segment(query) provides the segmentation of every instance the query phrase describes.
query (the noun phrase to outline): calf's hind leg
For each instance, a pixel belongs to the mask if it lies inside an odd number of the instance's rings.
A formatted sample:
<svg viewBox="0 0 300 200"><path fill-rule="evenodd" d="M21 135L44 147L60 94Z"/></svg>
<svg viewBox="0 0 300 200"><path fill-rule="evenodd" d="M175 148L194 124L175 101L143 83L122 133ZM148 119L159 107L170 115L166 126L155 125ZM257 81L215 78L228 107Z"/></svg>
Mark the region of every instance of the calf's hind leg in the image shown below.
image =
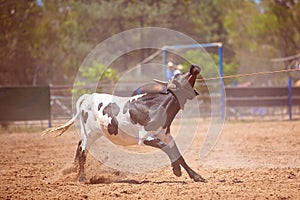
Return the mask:
<svg viewBox="0 0 300 200"><path fill-rule="evenodd" d="M173 169L173 173L177 176L181 176L181 172L180 165L185 169L190 177L191 178L195 181L198 182L205 182L207 181L189 167L180 153L176 144L174 140L172 138L173 142L172 146L169 145L162 141L158 138L152 139L152 138L149 140L144 140L144 144L147 145L157 148L161 149L163 151L167 154L171 161Z"/></svg>
<svg viewBox="0 0 300 200"><path fill-rule="evenodd" d="M74 160L74 164L77 164L79 161L79 156L81 148L82 140L80 140L77 147Z"/></svg>
<svg viewBox="0 0 300 200"><path fill-rule="evenodd" d="M81 150L79 154L79 173L78 171L79 178L79 182L84 182L85 180L84 167L86 160L86 150Z"/></svg>
<svg viewBox="0 0 300 200"><path fill-rule="evenodd" d="M84 150L82 150L82 140L80 140L77 147L75 156L74 161L74 163L77 164L78 162L78 172L79 182L84 182L85 180L84 167L86 160L86 151Z"/></svg>

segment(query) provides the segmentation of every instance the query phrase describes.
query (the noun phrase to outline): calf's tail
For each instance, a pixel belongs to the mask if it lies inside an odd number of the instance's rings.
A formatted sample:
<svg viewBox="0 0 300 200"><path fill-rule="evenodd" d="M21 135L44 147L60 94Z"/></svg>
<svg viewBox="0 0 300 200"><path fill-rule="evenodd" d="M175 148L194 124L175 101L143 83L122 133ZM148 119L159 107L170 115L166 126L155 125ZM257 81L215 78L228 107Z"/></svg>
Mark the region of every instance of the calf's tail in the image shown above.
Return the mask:
<svg viewBox="0 0 300 200"><path fill-rule="evenodd" d="M77 117L79 116L80 112L80 107L82 103L89 95L85 95L87 94L83 95L77 100L76 105L76 113L73 118L64 124L56 127L52 127L47 129L42 132L42 135L45 135L51 133L59 133L56 136L56 137L61 136L64 132L68 130L69 127L73 125Z"/></svg>

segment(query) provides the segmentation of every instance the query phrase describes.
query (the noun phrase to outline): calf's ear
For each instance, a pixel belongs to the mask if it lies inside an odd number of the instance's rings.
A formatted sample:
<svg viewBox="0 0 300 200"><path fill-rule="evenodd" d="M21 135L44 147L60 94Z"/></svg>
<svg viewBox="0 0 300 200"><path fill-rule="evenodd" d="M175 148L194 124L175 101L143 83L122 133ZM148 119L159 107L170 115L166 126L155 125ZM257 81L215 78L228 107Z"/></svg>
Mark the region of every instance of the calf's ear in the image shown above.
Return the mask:
<svg viewBox="0 0 300 200"><path fill-rule="evenodd" d="M197 65L195 64L191 64L190 69L190 73L192 74L196 73L194 74L197 74L201 72L201 68Z"/></svg>

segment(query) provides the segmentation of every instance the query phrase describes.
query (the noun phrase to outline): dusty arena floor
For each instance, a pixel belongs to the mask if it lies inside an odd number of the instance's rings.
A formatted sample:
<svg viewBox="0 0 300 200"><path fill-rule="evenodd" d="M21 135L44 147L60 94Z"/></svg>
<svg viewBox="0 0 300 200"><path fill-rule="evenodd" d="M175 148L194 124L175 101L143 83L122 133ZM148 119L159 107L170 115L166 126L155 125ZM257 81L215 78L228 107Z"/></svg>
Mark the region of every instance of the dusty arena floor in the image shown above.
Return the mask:
<svg viewBox="0 0 300 200"><path fill-rule="evenodd" d="M78 140L78 135L73 128L60 137L46 136L42 137L40 132L28 133L0 133L1 146L0 153L1 158L0 177L0 199L130 199L300 199L300 121L275 121L273 122L226 122L221 135L213 151L204 159L199 159L199 147L202 143L209 125L204 122L199 128L198 133L193 144L185 154L185 158L192 168L207 179L207 183L197 183L192 181L184 171L182 177L174 177L170 166L147 173L127 173L123 171L111 169L100 163L88 155L86 170L87 184L77 183L76 169L72 163Z"/></svg>

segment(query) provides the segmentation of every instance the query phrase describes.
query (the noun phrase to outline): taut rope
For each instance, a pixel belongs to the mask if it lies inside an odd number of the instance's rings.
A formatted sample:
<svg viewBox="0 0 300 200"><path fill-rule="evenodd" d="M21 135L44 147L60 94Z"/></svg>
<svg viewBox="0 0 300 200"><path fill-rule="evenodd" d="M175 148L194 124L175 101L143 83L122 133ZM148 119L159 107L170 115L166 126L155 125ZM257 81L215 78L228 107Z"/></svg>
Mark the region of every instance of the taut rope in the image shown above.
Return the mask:
<svg viewBox="0 0 300 200"><path fill-rule="evenodd" d="M243 77L251 76L262 75L270 74L281 73L291 72L300 71L300 67L298 70L298 68L296 69L288 69L272 71L258 72L254 73L240 74L235 75L231 75L220 77L204 78L200 78L196 80L200 81L206 81L222 79L234 78Z"/></svg>

